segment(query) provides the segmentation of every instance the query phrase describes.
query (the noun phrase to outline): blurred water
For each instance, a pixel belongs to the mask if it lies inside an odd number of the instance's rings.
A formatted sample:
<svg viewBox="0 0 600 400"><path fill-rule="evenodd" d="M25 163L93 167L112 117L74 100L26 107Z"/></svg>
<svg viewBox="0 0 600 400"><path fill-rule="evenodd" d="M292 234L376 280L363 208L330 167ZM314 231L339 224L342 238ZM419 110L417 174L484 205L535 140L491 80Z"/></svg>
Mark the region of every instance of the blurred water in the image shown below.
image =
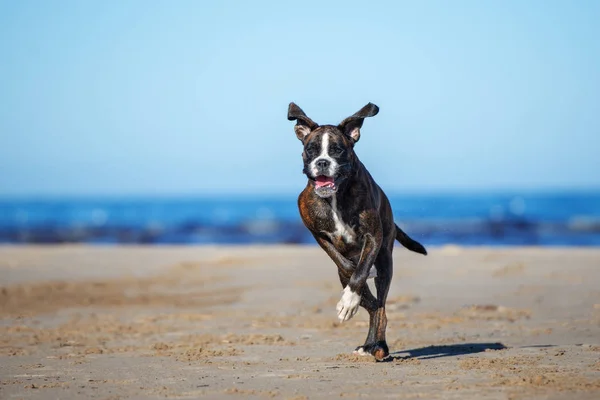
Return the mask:
<svg viewBox="0 0 600 400"><path fill-rule="evenodd" d="M188 244L315 243L299 218L295 196L283 197L222 197L209 198L70 199L18 200L0 200L0 243L65 243L69 242L102 243ZM392 195L390 199L396 220L411 236L425 244L502 245L539 245L600 246L600 192L582 193L523 193L492 194Z"/></svg>

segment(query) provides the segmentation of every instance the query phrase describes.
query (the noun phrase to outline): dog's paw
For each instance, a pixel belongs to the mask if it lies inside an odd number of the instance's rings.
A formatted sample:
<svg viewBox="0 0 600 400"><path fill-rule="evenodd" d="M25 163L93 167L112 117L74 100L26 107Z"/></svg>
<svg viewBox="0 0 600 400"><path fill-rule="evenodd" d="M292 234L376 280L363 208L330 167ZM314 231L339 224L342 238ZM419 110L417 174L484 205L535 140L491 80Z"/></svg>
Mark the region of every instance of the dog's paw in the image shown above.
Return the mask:
<svg viewBox="0 0 600 400"><path fill-rule="evenodd" d="M358 355L365 356L370 355L374 357L378 361L388 361L392 359L389 353L389 349L385 341L379 341L377 342L363 345L358 347L354 350L353 354Z"/></svg>
<svg viewBox="0 0 600 400"><path fill-rule="evenodd" d="M354 356L355 355L364 356L372 356L370 352L365 351L363 346L361 346L359 347L353 351Z"/></svg>
<svg viewBox="0 0 600 400"><path fill-rule="evenodd" d="M342 298L338 303L336 309L338 313L338 317L341 322L347 321L353 317L359 309L359 305L361 300L361 296L351 290L347 285L343 292Z"/></svg>

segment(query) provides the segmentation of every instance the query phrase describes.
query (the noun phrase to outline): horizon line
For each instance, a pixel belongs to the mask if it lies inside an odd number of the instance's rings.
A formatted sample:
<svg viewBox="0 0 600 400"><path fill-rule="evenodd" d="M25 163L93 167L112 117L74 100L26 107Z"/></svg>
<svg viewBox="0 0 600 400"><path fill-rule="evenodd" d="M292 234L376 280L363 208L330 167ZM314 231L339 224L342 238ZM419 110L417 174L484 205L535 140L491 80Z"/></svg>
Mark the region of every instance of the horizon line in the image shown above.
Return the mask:
<svg viewBox="0 0 600 400"><path fill-rule="evenodd" d="M106 192L102 193L44 193L0 194L0 201L36 201L69 199L105 199L109 200L116 199L186 199L234 198L263 198L267 197L280 198L288 198L298 196L305 186L297 191L249 191L245 192L223 191L204 192L200 191L178 192L170 192L110 193ZM508 188L487 188L483 189L471 188L445 188L425 189L385 190L387 197L400 196L419 196L468 195L472 196L499 195L558 194L562 193L581 194L600 194L600 185L594 186L531 187L527 188L520 187Z"/></svg>

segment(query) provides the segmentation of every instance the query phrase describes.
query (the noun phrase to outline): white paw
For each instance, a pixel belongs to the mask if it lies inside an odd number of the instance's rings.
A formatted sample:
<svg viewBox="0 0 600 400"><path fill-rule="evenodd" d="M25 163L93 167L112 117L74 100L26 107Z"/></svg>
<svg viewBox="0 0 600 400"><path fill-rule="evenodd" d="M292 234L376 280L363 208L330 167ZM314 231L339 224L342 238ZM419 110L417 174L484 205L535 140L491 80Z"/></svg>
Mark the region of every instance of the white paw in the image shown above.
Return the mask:
<svg viewBox="0 0 600 400"><path fill-rule="evenodd" d="M371 354L364 351L365 350L361 347L357 348L359 349L353 351L353 354L363 356L371 356Z"/></svg>
<svg viewBox="0 0 600 400"><path fill-rule="evenodd" d="M353 317L359 309L359 305L361 300L361 296L351 290L347 285L343 292L342 298L338 303L336 309L338 313L338 317L341 322L347 321Z"/></svg>

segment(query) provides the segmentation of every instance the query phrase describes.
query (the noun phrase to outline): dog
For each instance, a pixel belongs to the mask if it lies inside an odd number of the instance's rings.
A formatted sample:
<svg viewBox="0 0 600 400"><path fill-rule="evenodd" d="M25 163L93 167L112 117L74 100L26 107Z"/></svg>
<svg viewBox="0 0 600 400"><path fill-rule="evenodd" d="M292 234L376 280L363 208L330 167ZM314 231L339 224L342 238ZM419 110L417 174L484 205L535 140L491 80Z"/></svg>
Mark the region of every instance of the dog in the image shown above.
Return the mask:
<svg viewBox="0 0 600 400"><path fill-rule="evenodd" d="M293 101L288 108L288 120L297 122L294 128L297 137L303 144L303 172L308 178L307 185L298 198L299 213L304 224L312 234L319 245L336 264L343 289L342 296L336 308L339 320L343 322L352 318L361 306L369 312L369 330L364 344L355 349L354 354L372 355L378 362L389 358L389 350L386 340L387 320L385 306L393 272L392 253L395 239L411 251L425 255L427 251L423 245L412 239L395 224L389 200L356 155L354 148L360 137L360 132L365 118L376 116L380 109L371 102L338 125L319 125L309 118ZM368 278L374 278L376 298L372 293L367 283Z"/></svg>

